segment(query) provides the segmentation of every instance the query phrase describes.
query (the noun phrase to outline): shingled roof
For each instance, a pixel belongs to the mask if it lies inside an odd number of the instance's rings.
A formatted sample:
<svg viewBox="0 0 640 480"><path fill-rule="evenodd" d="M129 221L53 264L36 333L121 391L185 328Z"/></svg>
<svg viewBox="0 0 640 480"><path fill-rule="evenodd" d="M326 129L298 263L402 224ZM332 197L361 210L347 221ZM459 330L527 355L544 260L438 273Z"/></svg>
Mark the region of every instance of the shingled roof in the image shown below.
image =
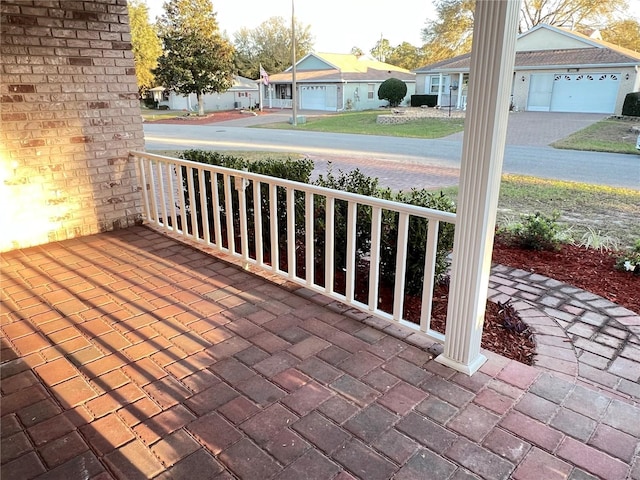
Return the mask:
<svg viewBox="0 0 640 480"><path fill-rule="evenodd" d="M312 53L308 56L315 56L327 64L328 69L308 70L296 70L296 81L301 83L310 82L316 83L363 82L380 82L392 77L408 82L415 82L415 74L410 71L397 66L378 61L373 59L349 54ZM284 72L270 75L269 80L273 83L292 83L291 67ZM301 59L298 64L305 60Z"/></svg>
<svg viewBox="0 0 640 480"><path fill-rule="evenodd" d="M526 51L516 52L515 67L519 69L534 69L544 67L560 67L564 68L578 66L632 66L640 64L640 54L635 57L605 48L597 48L592 48ZM428 65L415 70L416 73L427 73L437 71L469 71L471 54L465 54L453 58Z"/></svg>

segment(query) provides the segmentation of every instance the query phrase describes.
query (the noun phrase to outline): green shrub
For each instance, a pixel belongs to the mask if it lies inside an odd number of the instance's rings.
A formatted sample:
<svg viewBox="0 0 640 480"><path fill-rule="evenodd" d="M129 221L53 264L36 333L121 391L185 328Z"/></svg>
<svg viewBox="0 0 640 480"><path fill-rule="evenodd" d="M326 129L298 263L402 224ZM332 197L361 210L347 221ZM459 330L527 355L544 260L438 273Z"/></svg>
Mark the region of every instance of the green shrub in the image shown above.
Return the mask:
<svg viewBox="0 0 640 480"><path fill-rule="evenodd" d="M536 250L557 250L563 241L563 232L558 223L559 213L555 211L550 217L538 212L534 214L525 215L521 221L512 223L499 229L498 233L504 237L508 243L518 246L525 249Z"/></svg>
<svg viewBox="0 0 640 480"><path fill-rule="evenodd" d="M387 100L392 108L399 105L407 94L407 86L403 81L396 78L390 78L381 83L378 92L378 98L382 100Z"/></svg>
<svg viewBox="0 0 640 480"><path fill-rule="evenodd" d="M357 169L347 172L339 170L337 176L333 172L331 163L329 163L326 176L321 175L313 184L323 187L378 198L389 198L391 194L388 189L380 189L378 179L365 175ZM347 241L347 225L348 205L346 201L336 200L334 206L334 265L336 269L343 271L346 267ZM370 251L371 224L371 207L359 205L357 210L356 253L356 263ZM324 199L319 199L316 203L316 231L317 245L316 252L318 256L324 255L324 250L326 203Z"/></svg>
<svg viewBox="0 0 640 480"><path fill-rule="evenodd" d="M623 105L622 111L622 115L627 116L640 116L640 92L631 92L626 95Z"/></svg>
<svg viewBox="0 0 640 480"><path fill-rule="evenodd" d="M309 183L314 161L309 159L295 160L280 160L269 158L250 162L240 157L202 150L188 150L180 153L180 158L206 164L251 172L304 183ZM269 190L267 185L262 185L260 190L263 244L266 252L271 252L270 221L271 216ZM278 239L280 246L286 246L282 250L286 252L287 232L286 192L284 188L277 188L278 216ZM222 176L218 176L217 183L220 207L221 234L223 246L228 247L226 216L226 199ZM255 250L255 234L250 232L255 229L255 205L253 187L245 190L250 244L250 248ZM201 232L203 227L202 208L200 200L200 188L198 172L194 170L193 175L194 198L197 222ZM238 207L238 193L234 184L234 179L232 175L229 179L234 216L234 230L239 233L240 221ZM304 196L298 193L295 197L296 220L302 224L304 217ZM208 205L212 205L214 200L210 172L205 172L205 194ZM213 211L210 207L207 213L210 235L215 238ZM187 169L182 167L184 193L188 191ZM191 206L189 199L186 194L185 203L189 214ZM188 232L193 234L189 218L187 224ZM239 239L236 238L236 250L240 249Z"/></svg>
<svg viewBox="0 0 640 480"><path fill-rule="evenodd" d="M633 247L629 249L616 259L615 267L619 270L632 272L636 275L640 275L640 239L637 239L634 243Z"/></svg>
<svg viewBox="0 0 640 480"><path fill-rule="evenodd" d="M408 294L418 294L422 291L427 238L429 223L427 219L416 217L410 217L409 226L405 287ZM395 277L398 231L398 215L387 211L383 217L383 236L384 242L381 248L380 263L380 274L382 279L391 285L395 283ZM399 192L391 199L395 201L447 212L455 212L455 205L452 199L441 192L437 193L431 192L425 189L413 189L409 192ZM437 283L446 277L449 266L448 257L453 248L454 224L441 222L439 226L439 233L437 243L435 272L434 278Z"/></svg>
<svg viewBox="0 0 640 480"><path fill-rule="evenodd" d="M419 107L425 105L429 107L436 107L438 99L438 95L430 95L424 94L420 95L416 94L417 95L411 95L411 107Z"/></svg>

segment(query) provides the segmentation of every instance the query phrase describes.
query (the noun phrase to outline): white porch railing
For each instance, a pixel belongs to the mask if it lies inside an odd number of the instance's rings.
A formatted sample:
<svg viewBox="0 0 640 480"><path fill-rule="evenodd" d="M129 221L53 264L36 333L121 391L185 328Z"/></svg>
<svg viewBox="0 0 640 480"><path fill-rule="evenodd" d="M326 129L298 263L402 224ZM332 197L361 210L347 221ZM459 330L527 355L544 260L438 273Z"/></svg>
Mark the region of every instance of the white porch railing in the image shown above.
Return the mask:
<svg viewBox="0 0 640 480"><path fill-rule="evenodd" d="M455 224L456 218L454 214L236 170L140 152L131 152L137 163L143 191L146 221L159 228L240 259L246 264L269 271L348 305L389 321L397 322L423 332L436 341L444 342L444 335L430 328L437 243L440 222ZM408 262L409 226L411 217L427 219L428 223L421 306L419 323L407 320L404 313L405 283ZM381 250L384 229L383 218L389 218L389 211L397 222L397 238L392 307L383 310L379 299ZM370 216L370 233L368 239L368 262L357 262L357 237L364 227L358 223L363 207ZM336 245L335 231L340 228L346 233L345 272L335 272L336 250L345 251L344 245ZM335 225L338 201L343 212L346 203L346 226ZM356 278L368 278L368 292L356 292Z"/></svg>
<svg viewBox="0 0 640 480"><path fill-rule="evenodd" d="M267 105L268 105L272 108L288 109L292 109L292 99L284 99L272 98L271 100L267 99Z"/></svg>

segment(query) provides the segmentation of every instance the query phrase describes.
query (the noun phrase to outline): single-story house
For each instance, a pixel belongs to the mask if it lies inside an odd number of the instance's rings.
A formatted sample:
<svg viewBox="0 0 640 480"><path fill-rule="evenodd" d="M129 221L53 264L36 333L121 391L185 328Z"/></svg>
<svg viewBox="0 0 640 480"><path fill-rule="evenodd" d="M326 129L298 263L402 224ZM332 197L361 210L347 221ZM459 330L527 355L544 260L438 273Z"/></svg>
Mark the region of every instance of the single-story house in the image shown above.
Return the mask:
<svg viewBox="0 0 640 480"><path fill-rule="evenodd" d="M388 105L386 101L378 99L378 90L382 82L392 77L404 81L407 86L406 102L415 91L415 74L408 70L363 56L347 54L310 53L296 63L296 78L298 105L299 109L334 111L372 109ZM283 72L269 76L269 85L265 85L264 100L265 106L276 108L292 108L292 66Z"/></svg>
<svg viewBox="0 0 640 480"><path fill-rule="evenodd" d="M246 109L254 107L259 103L259 89L255 80L239 76L234 76L232 87L225 92L221 93L204 94L205 111L220 111L236 109ZM197 111L198 107L197 97L195 93L188 95L183 95L171 92L164 87L160 86L149 90L155 101L157 101L159 106L166 105L172 110L176 110Z"/></svg>
<svg viewBox="0 0 640 480"><path fill-rule="evenodd" d="M640 90L640 53L570 31L545 24L540 24L530 30L518 36L512 90L512 108L516 110L620 114L626 94ZM416 70L416 92L438 95L438 105L451 106L464 109L466 105L467 86L469 78L470 53L425 66Z"/></svg>

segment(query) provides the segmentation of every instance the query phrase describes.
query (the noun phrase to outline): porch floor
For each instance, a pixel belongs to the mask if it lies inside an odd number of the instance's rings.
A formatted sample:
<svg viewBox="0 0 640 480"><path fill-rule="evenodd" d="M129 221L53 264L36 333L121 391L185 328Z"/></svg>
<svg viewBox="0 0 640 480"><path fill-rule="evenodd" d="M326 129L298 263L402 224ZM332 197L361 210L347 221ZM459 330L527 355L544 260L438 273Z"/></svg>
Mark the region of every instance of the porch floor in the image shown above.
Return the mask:
<svg viewBox="0 0 640 480"><path fill-rule="evenodd" d="M486 351L489 361L471 378L431 361L437 348L423 336L341 308L323 297L272 282L141 226L125 230L10 252L2 256L1 479L205 479L420 479L640 479L640 411L635 398L538 368L526 366Z"/></svg>

